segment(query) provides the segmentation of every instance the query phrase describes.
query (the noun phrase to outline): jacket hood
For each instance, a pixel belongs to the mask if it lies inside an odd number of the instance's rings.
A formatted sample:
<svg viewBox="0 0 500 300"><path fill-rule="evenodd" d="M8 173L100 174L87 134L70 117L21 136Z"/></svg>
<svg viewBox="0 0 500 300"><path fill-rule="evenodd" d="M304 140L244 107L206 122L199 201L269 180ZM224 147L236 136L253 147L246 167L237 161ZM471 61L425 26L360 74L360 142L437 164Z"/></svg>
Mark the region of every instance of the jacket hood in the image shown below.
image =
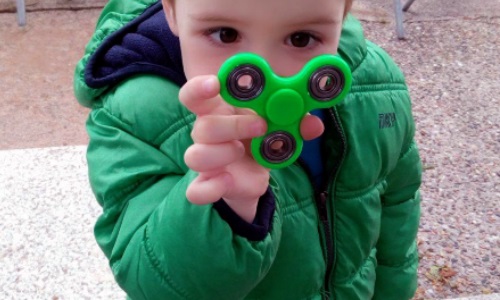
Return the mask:
<svg viewBox="0 0 500 300"><path fill-rule="evenodd" d="M186 80L183 70L180 48L178 39L170 30L162 8L161 1L149 0L111 0L104 8L98 21L95 32L86 47L84 56L79 62L76 67L74 79L74 93L80 104L87 107L91 107L93 103L106 89L135 74L146 73L162 76L179 85L184 84ZM349 65L351 70L355 70L366 54L366 45L361 26L353 16L349 15L344 23L338 53Z"/></svg>
<svg viewBox="0 0 500 300"><path fill-rule="evenodd" d="M88 86L95 89L116 84L123 79L138 73L151 73L166 77L178 85L184 84L186 80L183 70L181 52L178 38L170 31L160 1L158 3L150 7L141 15L105 39L96 51L90 58L85 69L85 81Z"/></svg>

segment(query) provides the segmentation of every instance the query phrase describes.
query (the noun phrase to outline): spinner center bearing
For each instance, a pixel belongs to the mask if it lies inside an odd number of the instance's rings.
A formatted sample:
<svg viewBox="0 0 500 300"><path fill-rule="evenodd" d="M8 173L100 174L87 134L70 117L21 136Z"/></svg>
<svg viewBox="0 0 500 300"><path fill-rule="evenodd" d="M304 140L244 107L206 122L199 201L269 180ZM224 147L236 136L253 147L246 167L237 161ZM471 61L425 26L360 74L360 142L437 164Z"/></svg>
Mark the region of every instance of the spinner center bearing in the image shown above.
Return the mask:
<svg viewBox="0 0 500 300"><path fill-rule="evenodd" d="M268 117L272 122L281 126L284 126L292 124L300 120L305 114L304 109L304 101L302 97L298 93L293 90L289 89L281 89L273 94L268 100L266 107L266 112Z"/></svg>

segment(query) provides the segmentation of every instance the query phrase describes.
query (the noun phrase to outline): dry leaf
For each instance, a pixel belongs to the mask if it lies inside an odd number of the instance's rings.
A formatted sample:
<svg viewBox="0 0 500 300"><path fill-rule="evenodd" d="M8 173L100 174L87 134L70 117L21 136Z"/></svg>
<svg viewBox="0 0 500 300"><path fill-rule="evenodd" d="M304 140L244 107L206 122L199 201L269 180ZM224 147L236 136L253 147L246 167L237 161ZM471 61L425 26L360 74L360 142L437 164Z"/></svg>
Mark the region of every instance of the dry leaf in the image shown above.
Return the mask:
<svg viewBox="0 0 500 300"><path fill-rule="evenodd" d="M445 266L441 268L439 272L441 277L447 279L452 277L456 275L458 273L450 267L446 266Z"/></svg>

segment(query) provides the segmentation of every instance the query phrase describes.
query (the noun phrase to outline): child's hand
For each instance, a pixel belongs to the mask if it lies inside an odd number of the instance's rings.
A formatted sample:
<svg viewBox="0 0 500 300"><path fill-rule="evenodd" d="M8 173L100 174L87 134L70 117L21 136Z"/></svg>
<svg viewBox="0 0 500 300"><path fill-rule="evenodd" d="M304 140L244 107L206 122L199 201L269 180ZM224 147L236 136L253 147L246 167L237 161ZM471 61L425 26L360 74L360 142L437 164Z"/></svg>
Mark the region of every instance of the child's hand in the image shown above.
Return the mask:
<svg viewBox="0 0 500 300"><path fill-rule="evenodd" d="M250 142L252 138L263 135L266 131L266 121L249 110L236 108L228 104L219 96L220 86L216 76L207 75L195 77L188 81L180 90L179 98L182 104L197 116L191 135L194 142L187 150L184 158L188 167L200 174L189 186L186 195L190 202L197 204L206 204L215 202L223 198L232 209L246 221L252 222L255 216L258 200L267 190L269 179L269 169L262 167L252 157L250 149ZM301 133L305 140L319 136L323 131L323 125L319 118L312 116L308 116L301 122Z"/></svg>

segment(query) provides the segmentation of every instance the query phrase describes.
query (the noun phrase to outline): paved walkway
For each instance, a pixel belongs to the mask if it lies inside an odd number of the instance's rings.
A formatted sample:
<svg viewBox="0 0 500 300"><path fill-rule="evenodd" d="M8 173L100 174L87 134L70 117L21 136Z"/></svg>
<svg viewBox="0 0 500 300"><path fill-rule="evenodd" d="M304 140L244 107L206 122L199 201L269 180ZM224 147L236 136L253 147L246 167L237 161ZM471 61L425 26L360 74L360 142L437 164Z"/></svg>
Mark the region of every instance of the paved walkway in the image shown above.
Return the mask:
<svg viewBox="0 0 500 300"><path fill-rule="evenodd" d="M0 299L12 300L25 299L100 299L105 300L124 299L124 295L114 282L107 265L106 261L94 240L92 229L95 219L100 214L100 208L96 203L88 186L84 145L63 147L10 150L0 151L0 248L1 269L0 274ZM500 300L500 294L468 298L459 298L463 300Z"/></svg>
<svg viewBox="0 0 500 300"><path fill-rule="evenodd" d="M84 146L67 146L69 147L8 150L0 151L0 299L10 300L27 299L124 299L123 294L114 282L104 257L93 238L93 225L100 210L90 190L87 178Z"/></svg>

